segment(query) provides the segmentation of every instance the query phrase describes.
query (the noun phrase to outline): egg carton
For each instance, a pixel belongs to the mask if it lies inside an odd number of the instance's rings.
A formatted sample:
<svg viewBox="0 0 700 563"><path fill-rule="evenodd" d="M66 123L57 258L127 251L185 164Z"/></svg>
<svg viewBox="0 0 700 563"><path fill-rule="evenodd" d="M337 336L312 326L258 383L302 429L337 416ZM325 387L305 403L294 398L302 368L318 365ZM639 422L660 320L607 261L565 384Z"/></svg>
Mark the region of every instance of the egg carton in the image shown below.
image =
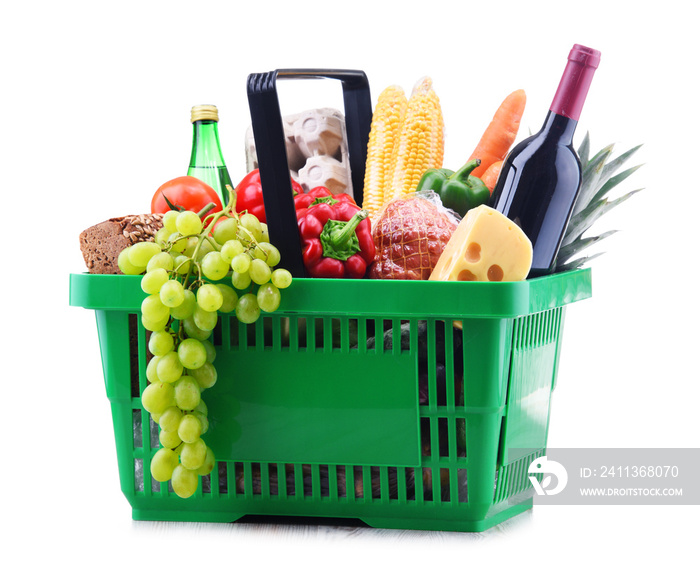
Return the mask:
<svg viewBox="0 0 700 563"><path fill-rule="evenodd" d="M301 185L305 192L315 187L324 186L333 194L345 193L353 196L353 189L349 162L347 137L344 114L332 107L306 110L292 115L282 116L287 156L291 177ZM251 126L246 133L245 145L246 153L246 167L248 172L258 167L257 154Z"/></svg>

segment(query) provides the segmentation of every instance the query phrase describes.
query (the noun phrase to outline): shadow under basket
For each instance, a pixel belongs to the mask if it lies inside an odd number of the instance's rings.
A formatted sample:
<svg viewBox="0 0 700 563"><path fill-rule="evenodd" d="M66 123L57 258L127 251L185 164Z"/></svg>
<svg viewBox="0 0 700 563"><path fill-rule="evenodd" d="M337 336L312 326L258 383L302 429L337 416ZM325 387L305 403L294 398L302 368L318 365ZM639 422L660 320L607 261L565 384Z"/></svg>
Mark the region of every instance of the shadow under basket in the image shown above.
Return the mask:
<svg viewBox="0 0 700 563"><path fill-rule="evenodd" d="M210 427L204 438L216 455L217 465L191 498L181 500L167 484L151 478L149 461L159 448L158 429L141 405L140 394L147 383L148 335L140 322L140 276L70 274L70 305L95 310L106 390L111 404L121 486L136 520L232 522L245 516L316 517L360 520L371 527L480 532L532 507L534 491L527 474L529 463L546 452L551 396L556 380L566 305L591 296L591 271L584 269L515 283L296 279L283 293L282 308L250 325L241 324L234 315L221 315L212 337L217 353L218 382L201 395L209 410Z"/></svg>

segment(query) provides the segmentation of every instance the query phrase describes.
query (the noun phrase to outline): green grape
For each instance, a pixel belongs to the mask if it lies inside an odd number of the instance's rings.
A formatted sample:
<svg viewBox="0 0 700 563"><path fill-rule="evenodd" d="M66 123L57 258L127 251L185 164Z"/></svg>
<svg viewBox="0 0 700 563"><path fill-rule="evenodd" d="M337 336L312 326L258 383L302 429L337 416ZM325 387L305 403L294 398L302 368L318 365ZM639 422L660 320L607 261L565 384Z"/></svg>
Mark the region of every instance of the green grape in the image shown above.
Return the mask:
<svg viewBox="0 0 700 563"><path fill-rule="evenodd" d="M193 235L198 235L202 230L202 222L199 216L193 211L186 210L179 213L178 217L176 219L176 225L177 231L186 236Z"/></svg>
<svg viewBox="0 0 700 563"><path fill-rule="evenodd" d="M204 464L207 452L207 447L204 441L200 438L191 443L185 443L180 453L180 461L181 465L190 470L196 470Z"/></svg>
<svg viewBox="0 0 700 563"><path fill-rule="evenodd" d="M145 269L150 259L161 251L160 245L154 242L141 241L129 247L128 258L130 263L137 267Z"/></svg>
<svg viewBox="0 0 700 563"><path fill-rule="evenodd" d="M216 368L211 362L207 361L199 368L189 370L189 374L194 377L201 389L209 389L216 383L218 376Z"/></svg>
<svg viewBox="0 0 700 563"><path fill-rule="evenodd" d="M157 414L161 413L167 408L172 405L175 398L175 390L172 385L166 382L159 382L157 383L150 383L144 390L141 397L142 406L148 412L152 414Z"/></svg>
<svg viewBox="0 0 700 563"><path fill-rule="evenodd" d="M168 481L172 476L175 467L179 464L178 455L173 450L166 448L160 448L155 454L152 459L150 464L151 474L156 481L163 482Z"/></svg>
<svg viewBox="0 0 700 563"><path fill-rule="evenodd" d="M197 473L184 467L182 464L178 464L173 471L171 479L173 490L180 498L188 498L196 492L198 485L199 477Z"/></svg>
<svg viewBox="0 0 700 563"><path fill-rule="evenodd" d="M251 281L259 285L262 285L270 281L271 273L271 269L264 261L258 258L252 260L249 270Z"/></svg>
<svg viewBox="0 0 700 563"><path fill-rule="evenodd" d="M234 271L232 275L232 283L233 287L239 290L243 290L249 287L251 283L251 279L248 272L241 273Z"/></svg>
<svg viewBox="0 0 700 563"><path fill-rule="evenodd" d="M213 312L218 310L221 306L223 302L223 296L217 286L213 284L203 284L197 291L197 303L202 310L209 312Z"/></svg>
<svg viewBox="0 0 700 563"><path fill-rule="evenodd" d="M207 452L206 454L204 463L196 470L195 470L198 475L208 475L213 469L216 461L213 450L211 448L207 448Z"/></svg>
<svg viewBox="0 0 700 563"><path fill-rule="evenodd" d="M161 429L159 433L159 438L160 444L164 447L172 450L178 447L182 442L178 435L177 431L167 431Z"/></svg>
<svg viewBox="0 0 700 563"><path fill-rule="evenodd" d="M177 232L174 232L169 236L168 241L171 245L170 250L178 253L182 253L187 247L189 239L183 238L181 234Z"/></svg>
<svg viewBox="0 0 700 563"><path fill-rule="evenodd" d="M169 316L158 318L151 317L144 315L141 320L141 323L144 328L149 331L159 331L165 329L169 320Z"/></svg>
<svg viewBox="0 0 700 563"><path fill-rule="evenodd" d="M279 250L273 245L268 242L260 242L256 248L256 258L262 259L268 266L273 267L280 263L281 256Z"/></svg>
<svg viewBox="0 0 700 563"><path fill-rule="evenodd" d="M232 258L231 263L231 267L235 273L241 274L246 273L249 269L252 261L250 255L244 252L236 255Z"/></svg>
<svg viewBox="0 0 700 563"><path fill-rule="evenodd" d="M199 404L195 407L194 412L199 412L206 416L207 414L208 416L208 409L204 401L201 398Z"/></svg>
<svg viewBox="0 0 700 563"><path fill-rule="evenodd" d="M238 300L238 295L233 289L233 288L225 284L215 284L221 293L223 299L221 304L218 310L222 313L228 313L232 312L235 308L236 304Z"/></svg>
<svg viewBox="0 0 700 563"><path fill-rule="evenodd" d="M239 235L240 239L245 242L259 242L262 238L262 225L255 215L250 213L246 213L240 216L239 221L240 226L244 229ZM253 236L253 240L249 239L251 234Z"/></svg>
<svg viewBox="0 0 700 563"><path fill-rule="evenodd" d="M146 370L146 374L147 380L151 383L159 382L160 381L157 375L157 365L160 359L160 356L153 356L149 362L148 362Z"/></svg>
<svg viewBox="0 0 700 563"><path fill-rule="evenodd" d="M181 378L184 367L179 358L178 352L173 350L162 356L156 368L157 377L158 377L160 381L168 383L175 383Z"/></svg>
<svg viewBox="0 0 700 563"><path fill-rule="evenodd" d="M292 281L292 276L290 272L286 269L282 268L278 268L273 271L271 275L271 281L274 285L280 289L284 289L290 286Z"/></svg>
<svg viewBox="0 0 700 563"><path fill-rule="evenodd" d="M167 251L162 251L151 258L148 263L146 269L147 272L150 272L156 269L161 268L167 271L172 270L174 263L173 255L172 257Z"/></svg>
<svg viewBox="0 0 700 563"><path fill-rule="evenodd" d="M173 233L164 227L157 231L154 237L154 241L162 247L166 245L170 236Z"/></svg>
<svg viewBox="0 0 700 563"><path fill-rule="evenodd" d="M216 349L214 345L210 340L205 339L201 342L205 347L207 355L206 361L213 364L216 358Z"/></svg>
<svg viewBox="0 0 700 563"><path fill-rule="evenodd" d="M155 294L159 292L164 283L168 281L169 277L168 272L162 268L158 268L146 273L141 279L141 287L144 292L148 294Z"/></svg>
<svg viewBox="0 0 700 563"><path fill-rule="evenodd" d="M181 283L176 280L168 280L160 287L159 295L161 302L166 306L170 308L176 308L183 304L185 297L185 291ZM173 311L171 311L171 315L177 318L173 315Z"/></svg>
<svg viewBox="0 0 700 563"><path fill-rule="evenodd" d="M167 331L156 331L151 334L148 345L150 352L155 356L163 356L174 349L174 339L171 333Z"/></svg>
<svg viewBox="0 0 700 563"><path fill-rule="evenodd" d="M218 319L218 315L216 311L207 311L203 309L197 303L192 317L196 326L201 330L212 331L216 326Z"/></svg>
<svg viewBox="0 0 700 563"><path fill-rule="evenodd" d="M279 289L273 283L266 283L259 287L257 293L257 301L261 310L270 313L275 311L279 308L281 297Z"/></svg>
<svg viewBox="0 0 700 563"><path fill-rule="evenodd" d="M162 430L170 432L177 432L182 418L183 418L184 414L177 406L169 406L160 416L159 423Z"/></svg>
<svg viewBox="0 0 700 563"><path fill-rule="evenodd" d="M194 313L196 302L196 298L195 293L188 289L183 289L183 300L181 304L172 308L170 312L171 316L176 319L181 320L191 317ZM166 297L169 297L170 285L166 291ZM161 295L161 301L163 300ZM177 281L177 283L182 287Z"/></svg>
<svg viewBox="0 0 700 563"><path fill-rule="evenodd" d="M196 325L193 315L182 321L184 330L187 336L201 341L205 341L211 336L212 330L203 330Z"/></svg>
<svg viewBox="0 0 700 563"><path fill-rule="evenodd" d="M196 256L196 262L201 263L207 254L217 251L212 244L208 238L202 240L202 242Z"/></svg>
<svg viewBox="0 0 700 563"><path fill-rule="evenodd" d="M261 223L261 235L259 239L257 240L260 242L270 242L269 236L269 232L268 227L266 223Z"/></svg>
<svg viewBox="0 0 700 563"><path fill-rule="evenodd" d="M230 263L234 257L244 252L244 248L242 243L237 239L226 241L223 245L220 252L223 259Z"/></svg>
<svg viewBox="0 0 700 563"><path fill-rule="evenodd" d="M203 275L211 280L216 281L223 279L229 273L229 263L224 259L219 251L211 251L203 257L201 266Z"/></svg>
<svg viewBox="0 0 700 563"><path fill-rule="evenodd" d="M236 237L238 226L238 219L234 217L227 217L227 218L219 222L216 226L213 233L214 240L221 245L225 244L228 241L235 239Z"/></svg>
<svg viewBox="0 0 700 563"><path fill-rule="evenodd" d="M244 294L246 295L241 296L236 306L235 313L238 319L242 322L248 324L254 323L259 318L261 310L258 304L256 296L250 293Z"/></svg>
<svg viewBox="0 0 700 563"><path fill-rule="evenodd" d="M176 232L177 230L176 221L180 211L174 210L168 210L164 215L162 221L163 227L171 232Z"/></svg>
<svg viewBox="0 0 700 563"><path fill-rule="evenodd" d="M182 250L182 254L187 257L192 258L198 243L198 237L191 237L187 239L185 248Z"/></svg>
<svg viewBox="0 0 700 563"><path fill-rule="evenodd" d="M151 419L157 424L158 424L161 417L161 413L153 413L151 414L150 415Z"/></svg>
<svg viewBox="0 0 700 563"><path fill-rule="evenodd" d="M195 379L192 376L184 375L177 380L173 386L175 404L181 409L185 411L193 410L199 402L201 397L200 389Z"/></svg>
<svg viewBox="0 0 700 563"><path fill-rule="evenodd" d="M205 364L207 356L206 348L204 346L200 341L194 338L188 338L179 343L177 354L181 365L188 369L196 369L201 367Z"/></svg>
<svg viewBox="0 0 700 563"><path fill-rule="evenodd" d="M161 301L159 295L149 295L142 300L141 311L142 315L154 320L158 319L167 318L170 314L170 308L164 305Z"/></svg>
<svg viewBox="0 0 700 563"><path fill-rule="evenodd" d="M179 438L184 442L189 444L199 440L202 433L203 433L203 429L201 421L197 417L192 414L185 414L181 420L177 430Z"/></svg>
<svg viewBox="0 0 700 563"><path fill-rule="evenodd" d="M209 427L209 423L208 419L206 415L194 409L190 414L198 419L202 427L201 434L205 434Z"/></svg>
<svg viewBox="0 0 700 563"><path fill-rule="evenodd" d="M118 267L124 274L129 275L138 275L142 274L145 270L145 268L136 266L129 261L129 247L122 250L118 256Z"/></svg>

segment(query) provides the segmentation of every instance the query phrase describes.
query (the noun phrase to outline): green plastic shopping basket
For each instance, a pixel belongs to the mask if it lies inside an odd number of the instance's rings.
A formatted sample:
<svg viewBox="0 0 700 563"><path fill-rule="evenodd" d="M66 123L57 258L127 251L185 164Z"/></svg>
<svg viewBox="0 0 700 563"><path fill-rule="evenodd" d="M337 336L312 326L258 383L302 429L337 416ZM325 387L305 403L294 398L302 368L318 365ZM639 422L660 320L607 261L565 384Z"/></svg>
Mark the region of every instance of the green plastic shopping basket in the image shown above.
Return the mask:
<svg viewBox="0 0 700 563"><path fill-rule="evenodd" d="M155 482L149 473L150 460L159 447L158 429L141 405L140 394L147 384L148 338L140 322L140 276L79 274L70 275L70 305L95 310L107 396L111 402L121 487L132 508L134 520L232 522L249 515L356 518L373 527L480 532L531 507L534 492L527 473L530 462L545 453L552 391L556 381L566 305L591 296L591 273L588 268L520 282L442 282L395 280L332 280L297 277L283 293L281 308L248 326L232 315L222 315L212 337L216 348L217 385L203 393L211 422L205 439L216 455L217 465L191 498L178 498L167 483Z"/></svg>

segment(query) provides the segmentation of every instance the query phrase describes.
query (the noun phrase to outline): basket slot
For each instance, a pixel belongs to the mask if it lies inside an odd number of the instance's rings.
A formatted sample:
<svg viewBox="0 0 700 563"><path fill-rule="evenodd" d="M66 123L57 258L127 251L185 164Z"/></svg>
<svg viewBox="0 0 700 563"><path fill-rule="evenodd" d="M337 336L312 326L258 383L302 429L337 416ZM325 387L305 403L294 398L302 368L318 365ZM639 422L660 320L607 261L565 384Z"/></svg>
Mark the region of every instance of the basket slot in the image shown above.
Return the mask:
<svg viewBox="0 0 700 563"><path fill-rule="evenodd" d="M228 476L228 463L221 461L217 462L216 480L218 483L218 491L220 495L228 495L229 490L233 490L229 487Z"/></svg>
<svg viewBox="0 0 700 563"><path fill-rule="evenodd" d="M141 458L134 458L134 490L137 492L144 492L145 488L144 479L145 481L144 468L144 460Z"/></svg>
<svg viewBox="0 0 700 563"><path fill-rule="evenodd" d="M138 449L143 447L143 436L141 419L142 417L142 409L132 409L132 430L133 448Z"/></svg>
<svg viewBox="0 0 700 563"><path fill-rule="evenodd" d="M458 500L459 503L468 503L469 499L468 495L467 470L466 468L458 468L457 471L457 485L456 485Z"/></svg>
<svg viewBox="0 0 700 563"><path fill-rule="evenodd" d="M139 349L143 350L146 349L142 343L140 346L140 341L145 340L145 331L140 329L140 323L136 314L128 314L129 360L131 398L140 397L140 365L144 356L143 354L139 354Z"/></svg>

